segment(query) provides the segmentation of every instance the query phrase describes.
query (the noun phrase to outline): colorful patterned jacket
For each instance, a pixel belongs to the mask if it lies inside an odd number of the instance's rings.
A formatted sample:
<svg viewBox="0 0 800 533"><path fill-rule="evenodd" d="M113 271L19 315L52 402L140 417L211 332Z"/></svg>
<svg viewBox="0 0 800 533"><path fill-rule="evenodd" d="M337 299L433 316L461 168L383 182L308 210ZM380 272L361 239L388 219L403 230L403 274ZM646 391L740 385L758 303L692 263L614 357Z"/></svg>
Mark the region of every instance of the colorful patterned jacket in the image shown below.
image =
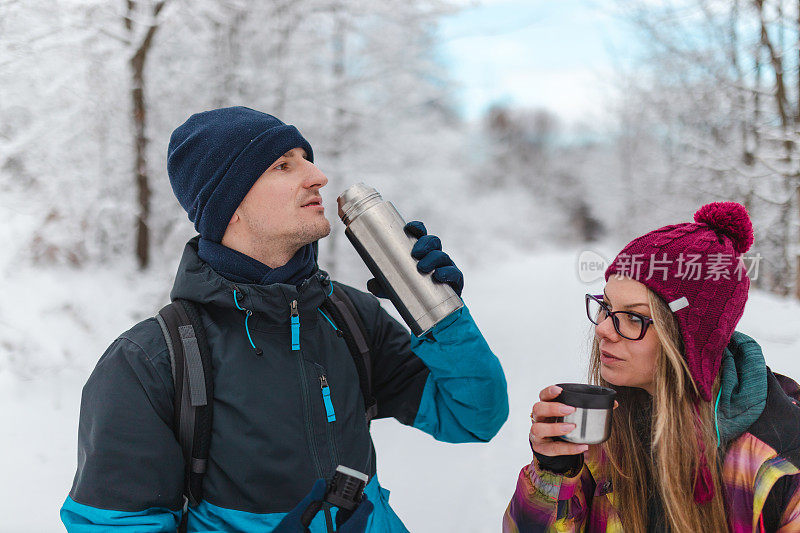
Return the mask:
<svg viewBox="0 0 800 533"><path fill-rule="evenodd" d="M738 332L733 337L721 369L721 387L718 421L722 444L720 451L725 500L730 530L736 533L774 531L782 533L800 532L800 389L795 382L770 371L766 366L758 343ZM503 533L517 533L582 531L615 533L623 530L610 477L603 474L606 458L596 445L584 454L584 466L575 477L567 477L539 469L535 460L520 472L515 492L503 518Z"/></svg>

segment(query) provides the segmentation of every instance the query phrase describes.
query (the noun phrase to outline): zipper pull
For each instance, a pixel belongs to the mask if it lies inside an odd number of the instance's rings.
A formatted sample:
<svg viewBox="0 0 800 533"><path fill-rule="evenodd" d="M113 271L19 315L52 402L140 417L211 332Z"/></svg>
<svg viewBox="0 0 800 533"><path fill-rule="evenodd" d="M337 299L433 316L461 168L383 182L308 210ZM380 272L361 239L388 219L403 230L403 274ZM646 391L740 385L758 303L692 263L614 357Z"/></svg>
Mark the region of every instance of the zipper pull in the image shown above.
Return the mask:
<svg viewBox="0 0 800 533"><path fill-rule="evenodd" d="M293 300L290 304L291 340L291 347L292 351L300 351L300 325L298 305L297 300Z"/></svg>
<svg viewBox="0 0 800 533"><path fill-rule="evenodd" d="M254 344L249 328L248 321L253 314L251 310L244 308L239 305L239 301L242 297L242 293L236 285L233 286L233 293L234 303L237 309L245 313L245 318L244 325L248 341L258 357L263 355L263 351Z"/></svg>
<svg viewBox="0 0 800 533"><path fill-rule="evenodd" d="M336 419L334 409L330 395L330 389L325 376L320 376L320 381L321 389L323 400L325 406L327 417L327 422L334 422Z"/></svg>

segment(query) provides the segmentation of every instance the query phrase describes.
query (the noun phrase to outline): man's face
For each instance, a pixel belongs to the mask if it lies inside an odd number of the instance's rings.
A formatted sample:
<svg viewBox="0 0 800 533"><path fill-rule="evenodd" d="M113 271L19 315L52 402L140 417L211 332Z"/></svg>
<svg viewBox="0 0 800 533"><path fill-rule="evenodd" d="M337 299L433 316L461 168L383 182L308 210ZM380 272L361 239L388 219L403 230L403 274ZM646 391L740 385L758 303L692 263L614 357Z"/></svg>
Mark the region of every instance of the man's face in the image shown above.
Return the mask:
<svg viewBox="0 0 800 533"><path fill-rule="evenodd" d="M301 148L294 148L275 161L259 178L242 201L236 212L243 223L241 229L254 246L289 246L298 248L327 236L331 229L329 221L325 218L320 189L327 184L327 178L315 165L306 159L306 151Z"/></svg>

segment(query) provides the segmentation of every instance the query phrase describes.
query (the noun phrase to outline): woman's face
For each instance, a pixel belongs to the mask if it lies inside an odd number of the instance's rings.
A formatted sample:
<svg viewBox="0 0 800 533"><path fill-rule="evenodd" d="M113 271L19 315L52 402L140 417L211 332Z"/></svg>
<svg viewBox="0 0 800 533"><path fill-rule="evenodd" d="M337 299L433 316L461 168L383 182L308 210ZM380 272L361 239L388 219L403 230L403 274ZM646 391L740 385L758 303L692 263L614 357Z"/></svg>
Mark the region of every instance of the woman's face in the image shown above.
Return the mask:
<svg viewBox="0 0 800 533"><path fill-rule="evenodd" d="M603 379L616 386L637 387L653 393L655 371L659 348L659 341L654 327L649 326L643 339L635 341L621 337L614 328L610 317L595 326L595 336L599 344L600 354L600 373ZM632 311L647 317L652 317L645 285L632 279L613 276L607 282L604 292L604 301L612 311ZM619 320L626 320L621 316Z"/></svg>

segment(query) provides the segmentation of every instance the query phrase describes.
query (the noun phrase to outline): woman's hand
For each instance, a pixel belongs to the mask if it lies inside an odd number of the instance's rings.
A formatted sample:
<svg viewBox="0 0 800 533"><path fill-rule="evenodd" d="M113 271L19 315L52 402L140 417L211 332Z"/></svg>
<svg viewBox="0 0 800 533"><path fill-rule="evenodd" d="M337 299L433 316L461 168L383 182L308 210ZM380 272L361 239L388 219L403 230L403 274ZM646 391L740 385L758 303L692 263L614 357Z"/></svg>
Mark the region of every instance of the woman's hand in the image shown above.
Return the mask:
<svg viewBox="0 0 800 533"><path fill-rule="evenodd" d="M551 386L542 390L539 395L540 401L534 404L531 414L532 425L529 434L529 440L533 451L542 455L551 456L578 455L589 449L587 444L578 444L552 439L558 436L566 435L575 428L575 424L567 423L555 423L555 417L562 417L575 411L574 407L553 401L561 392L561 388L557 386Z"/></svg>

